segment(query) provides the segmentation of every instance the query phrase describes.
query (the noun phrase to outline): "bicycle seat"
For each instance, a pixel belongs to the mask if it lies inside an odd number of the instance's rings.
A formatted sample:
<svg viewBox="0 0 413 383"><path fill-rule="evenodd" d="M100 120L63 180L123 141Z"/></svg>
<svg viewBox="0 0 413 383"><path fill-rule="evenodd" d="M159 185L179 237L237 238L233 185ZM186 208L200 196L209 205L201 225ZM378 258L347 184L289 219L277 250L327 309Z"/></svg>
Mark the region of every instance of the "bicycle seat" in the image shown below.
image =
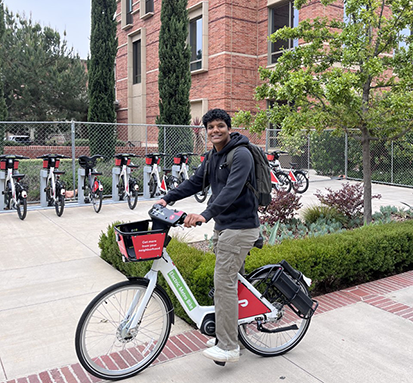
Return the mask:
<svg viewBox="0 0 413 383"><path fill-rule="evenodd" d="M54 170L54 174L58 175L62 175L65 174L65 171L59 170Z"/></svg>
<svg viewBox="0 0 413 383"><path fill-rule="evenodd" d="M163 172L166 174L170 173L172 170L171 168L163 168Z"/></svg>
<svg viewBox="0 0 413 383"><path fill-rule="evenodd" d="M139 165L131 164L127 165L129 168L139 168Z"/></svg>
<svg viewBox="0 0 413 383"><path fill-rule="evenodd" d="M292 165L290 166L294 168L299 164L297 163L295 163L291 162L288 164Z"/></svg>
<svg viewBox="0 0 413 383"><path fill-rule="evenodd" d="M104 173L100 172L92 171L91 174L93 176L99 176L103 174Z"/></svg>
<svg viewBox="0 0 413 383"><path fill-rule="evenodd" d="M21 179L25 177L25 174L15 173L13 175L12 173L12 178Z"/></svg>
<svg viewBox="0 0 413 383"><path fill-rule="evenodd" d="M95 167L97 159L99 158L103 158L104 157L99 155L95 155L91 157L87 156L79 156L78 160L79 164L81 167L86 169L87 168L91 169Z"/></svg>

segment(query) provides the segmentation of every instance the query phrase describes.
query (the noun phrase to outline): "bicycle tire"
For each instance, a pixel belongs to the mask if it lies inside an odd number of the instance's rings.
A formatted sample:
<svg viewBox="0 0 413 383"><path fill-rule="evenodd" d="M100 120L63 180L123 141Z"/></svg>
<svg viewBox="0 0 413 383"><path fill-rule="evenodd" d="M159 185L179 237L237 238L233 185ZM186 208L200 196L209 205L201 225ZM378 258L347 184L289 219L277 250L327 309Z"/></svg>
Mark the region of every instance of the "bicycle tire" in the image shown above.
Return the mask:
<svg viewBox="0 0 413 383"><path fill-rule="evenodd" d="M199 192L194 195L195 199L200 203L204 202L207 197L209 191L209 187L208 187L203 191Z"/></svg>
<svg viewBox="0 0 413 383"><path fill-rule="evenodd" d="M97 190L94 192L90 193L90 198L95 212L98 213L100 212L102 205L103 196L103 192L101 190Z"/></svg>
<svg viewBox="0 0 413 383"><path fill-rule="evenodd" d="M278 290L273 286L264 293L265 298L280 309L281 317L263 323L264 331L260 330L256 321L245 324L239 326L239 339L244 346L250 351L256 354L264 357L279 356L289 351L299 344L305 335L311 322L311 318L302 318L295 314L285 301ZM301 289L308 295L309 295L307 286L303 283L299 282ZM250 281L255 286L259 281Z"/></svg>
<svg viewBox="0 0 413 383"><path fill-rule="evenodd" d="M48 206L53 206L54 204L54 200L52 196L51 197L51 193L52 187L50 179L45 189L46 197L46 201Z"/></svg>
<svg viewBox="0 0 413 383"><path fill-rule="evenodd" d="M4 194L4 205L6 209L10 210L11 207L12 195L10 184L10 181L8 181L5 187Z"/></svg>
<svg viewBox="0 0 413 383"><path fill-rule="evenodd" d="M294 170L294 175L297 181L293 183L293 188L296 192L301 194L308 190L309 185L309 181L307 176L303 171L297 170L295 172Z"/></svg>
<svg viewBox="0 0 413 383"><path fill-rule="evenodd" d="M16 205L16 207L17 213L20 219L23 220L26 218L27 212L27 200L26 198L18 197L18 202Z"/></svg>
<svg viewBox="0 0 413 383"><path fill-rule="evenodd" d="M152 174L148 183L149 189L150 198L154 198L156 195L157 187L157 183L156 176L153 174Z"/></svg>
<svg viewBox="0 0 413 383"><path fill-rule="evenodd" d="M55 210L58 217L61 217L63 213L65 204L65 199L63 195L59 195L58 196L55 202ZM56 192L59 194L60 194L60 188L58 189L57 187Z"/></svg>
<svg viewBox="0 0 413 383"><path fill-rule="evenodd" d="M109 287L96 296L86 308L79 321L75 336L75 347L78 358L82 366L90 373L98 378L112 380L124 379L135 375L149 366L159 355L167 342L174 319L174 313L172 304L167 294L160 286L156 286L136 331L132 331L122 335L120 327L125 321L124 317L136 293L140 292L141 299L148 285L149 280L140 278L121 282Z"/></svg>
<svg viewBox="0 0 413 383"><path fill-rule="evenodd" d="M132 210L136 207L138 200L138 192L135 188L136 181L132 180L134 181L129 182L129 194L127 198L129 208Z"/></svg>
<svg viewBox="0 0 413 383"><path fill-rule="evenodd" d="M279 181L279 184L275 184L275 189L279 191L283 191L287 192L287 193L291 191L292 185L291 181L287 174L281 171L277 171L276 170L275 175Z"/></svg>
<svg viewBox="0 0 413 383"><path fill-rule="evenodd" d="M179 186L180 182L179 182L178 178L170 176L167 179L168 192L170 190L172 190ZM176 201L172 201L168 203L169 206L173 206L174 205Z"/></svg>
<svg viewBox="0 0 413 383"><path fill-rule="evenodd" d="M121 201L123 201L125 196L125 187L123 177L120 177L117 185L118 189L118 194L120 202Z"/></svg>

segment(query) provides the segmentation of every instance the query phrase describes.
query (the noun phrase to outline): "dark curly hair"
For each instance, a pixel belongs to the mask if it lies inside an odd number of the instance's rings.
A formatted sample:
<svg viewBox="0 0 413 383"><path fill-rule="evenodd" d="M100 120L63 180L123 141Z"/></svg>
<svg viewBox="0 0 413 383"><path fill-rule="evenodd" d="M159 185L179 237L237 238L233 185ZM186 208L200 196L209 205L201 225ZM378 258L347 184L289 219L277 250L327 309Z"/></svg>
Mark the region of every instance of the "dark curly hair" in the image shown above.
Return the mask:
<svg viewBox="0 0 413 383"><path fill-rule="evenodd" d="M216 108L218 109L212 109L207 112L202 118L202 122L206 129L208 122L210 122L216 120L223 120L230 129L231 127L231 118L227 112L225 110Z"/></svg>

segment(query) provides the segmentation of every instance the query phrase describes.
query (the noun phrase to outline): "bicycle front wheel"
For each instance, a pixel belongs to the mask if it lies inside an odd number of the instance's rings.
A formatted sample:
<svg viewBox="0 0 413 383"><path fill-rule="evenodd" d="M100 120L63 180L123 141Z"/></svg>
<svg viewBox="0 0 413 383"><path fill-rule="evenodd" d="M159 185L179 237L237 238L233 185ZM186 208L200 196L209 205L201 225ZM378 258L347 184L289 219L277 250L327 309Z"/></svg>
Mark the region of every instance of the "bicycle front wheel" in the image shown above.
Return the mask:
<svg viewBox="0 0 413 383"><path fill-rule="evenodd" d="M102 205L103 196L103 192L101 190L97 190L94 192L90 193L90 198L94 209L96 213L99 213L101 209Z"/></svg>
<svg viewBox="0 0 413 383"><path fill-rule="evenodd" d="M287 174L283 172L279 171L278 170L275 174L279 181L279 183L274 187L279 191L291 192L291 186L292 188L291 182Z"/></svg>
<svg viewBox="0 0 413 383"><path fill-rule="evenodd" d="M308 178L304 172L299 170L293 172L297 181L293 183L293 188L296 192L301 194L308 190L309 185L309 181Z"/></svg>
<svg viewBox="0 0 413 383"><path fill-rule="evenodd" d="M265 298L269 300L273 305L279 308L280 312L278 318L268 320L265 322L259 323L255 321L245 324L239 326L239 338L242 344L250 351L258 355L266 357L282 355L295 347L304 337L310 325L311 318L301 318L291 309L280 292L273 286L264 292ZM299 282L302 290L308 295L308 288L301 282ZM257 285L259 281L251 281L253 285Z"/></svg>
<svg viewBox="0 0 413 383"><path fill-rule="evenodd" d="M64 195L58 195L58 196L55 202L55 210L58 217L62 216L64 210L65 200ZM60 193L60 190L57 191Z"/></svg>
<svg viewBox="0 0 413 383"><path fill-rule="evenodd" d="M17 214L21 220L24 220L27 214L27 199L25 198L19 197L18 201L16 205Z"/></svg>
<svg viewBox="0 0 413 383"><path fill-rule="evenodd" d="M129 207L132 211L136 206L138 201L138 192L135 187L136 187L137 183L135 179L133 178L131 178L129 184L129 194L127 198Z"/></svg>
<svg viewBox="0 0 413 383"><path fill-rule="evenodd" d="M83 313L78 324L75 337L76 352L82 366L91 374L102 379L116 380L130 377L138 373L150 365L158 356L167 342L174 316L173 308L169 298L163 289L157 286L151 297L140 322L136 328L125 330L130 318L125 315L129 312L132 316L138 307L147 289L148 280L142 279L136 279L119 283L109 287L92 300ZM131 306L135 298L139 298L134 307Z"/></svg>
<svg viewBox="0 0 413 383"><path fill-rule="evenodd" d="M149 186L149 190L150 198L154 198L156 196L157 186L157 182L156 177L153 173L152 176L150 178L148 185Z"/></svg>

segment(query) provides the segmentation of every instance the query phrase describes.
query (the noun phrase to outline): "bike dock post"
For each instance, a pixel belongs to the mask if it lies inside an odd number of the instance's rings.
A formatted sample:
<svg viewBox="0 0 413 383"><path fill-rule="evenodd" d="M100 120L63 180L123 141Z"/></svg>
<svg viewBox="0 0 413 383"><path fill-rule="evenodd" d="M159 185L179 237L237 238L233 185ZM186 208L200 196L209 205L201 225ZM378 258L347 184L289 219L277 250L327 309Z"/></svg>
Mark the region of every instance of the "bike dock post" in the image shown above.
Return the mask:
<svg viewBox="0 0 413 383"><path fill-rule="evenodd" d="M5 206L4 205L4 184L6 177L6 172L2 171L0 171L0 210L3 211Z"/></svg>
<svg viewBox="0 0 413 383"><path fill-rule="evenodd" d="M41 207L46 207L48 206L48 202L46 198L45 187L46 189L47 183L48 171L43 169L41 170L40 171L40 203Z"/></svg>
<svg viewBox="0 0 413 383"><path fill-rule="evenodd" d="M114 201L118 201L120 200L117 186L119 181L121 170L119 167L113 167L112 170L112 198Z"/></svg>
<svg viewBox="0 0 413 383"><path fill-rule="evenodd" d="M84 192L84 183L85 173L85 169L81 168L79 168L78 171L78 204L81 205L85 205Z"/></svg>
<svg viewBox="0 0 413 383"><path fill-rule="evenodd" d="M172 167L172 171L171 173L173 177L178 178L179 176L180 166L178 165L173 165Z"/></svg>
<svg viewBox="0 0 413 383"><path fill-rule="evenodd" d="M143 173L143 197L146 199L150 199L149 183L151 174L151 167L149 166L144 166Z"/></svg>

